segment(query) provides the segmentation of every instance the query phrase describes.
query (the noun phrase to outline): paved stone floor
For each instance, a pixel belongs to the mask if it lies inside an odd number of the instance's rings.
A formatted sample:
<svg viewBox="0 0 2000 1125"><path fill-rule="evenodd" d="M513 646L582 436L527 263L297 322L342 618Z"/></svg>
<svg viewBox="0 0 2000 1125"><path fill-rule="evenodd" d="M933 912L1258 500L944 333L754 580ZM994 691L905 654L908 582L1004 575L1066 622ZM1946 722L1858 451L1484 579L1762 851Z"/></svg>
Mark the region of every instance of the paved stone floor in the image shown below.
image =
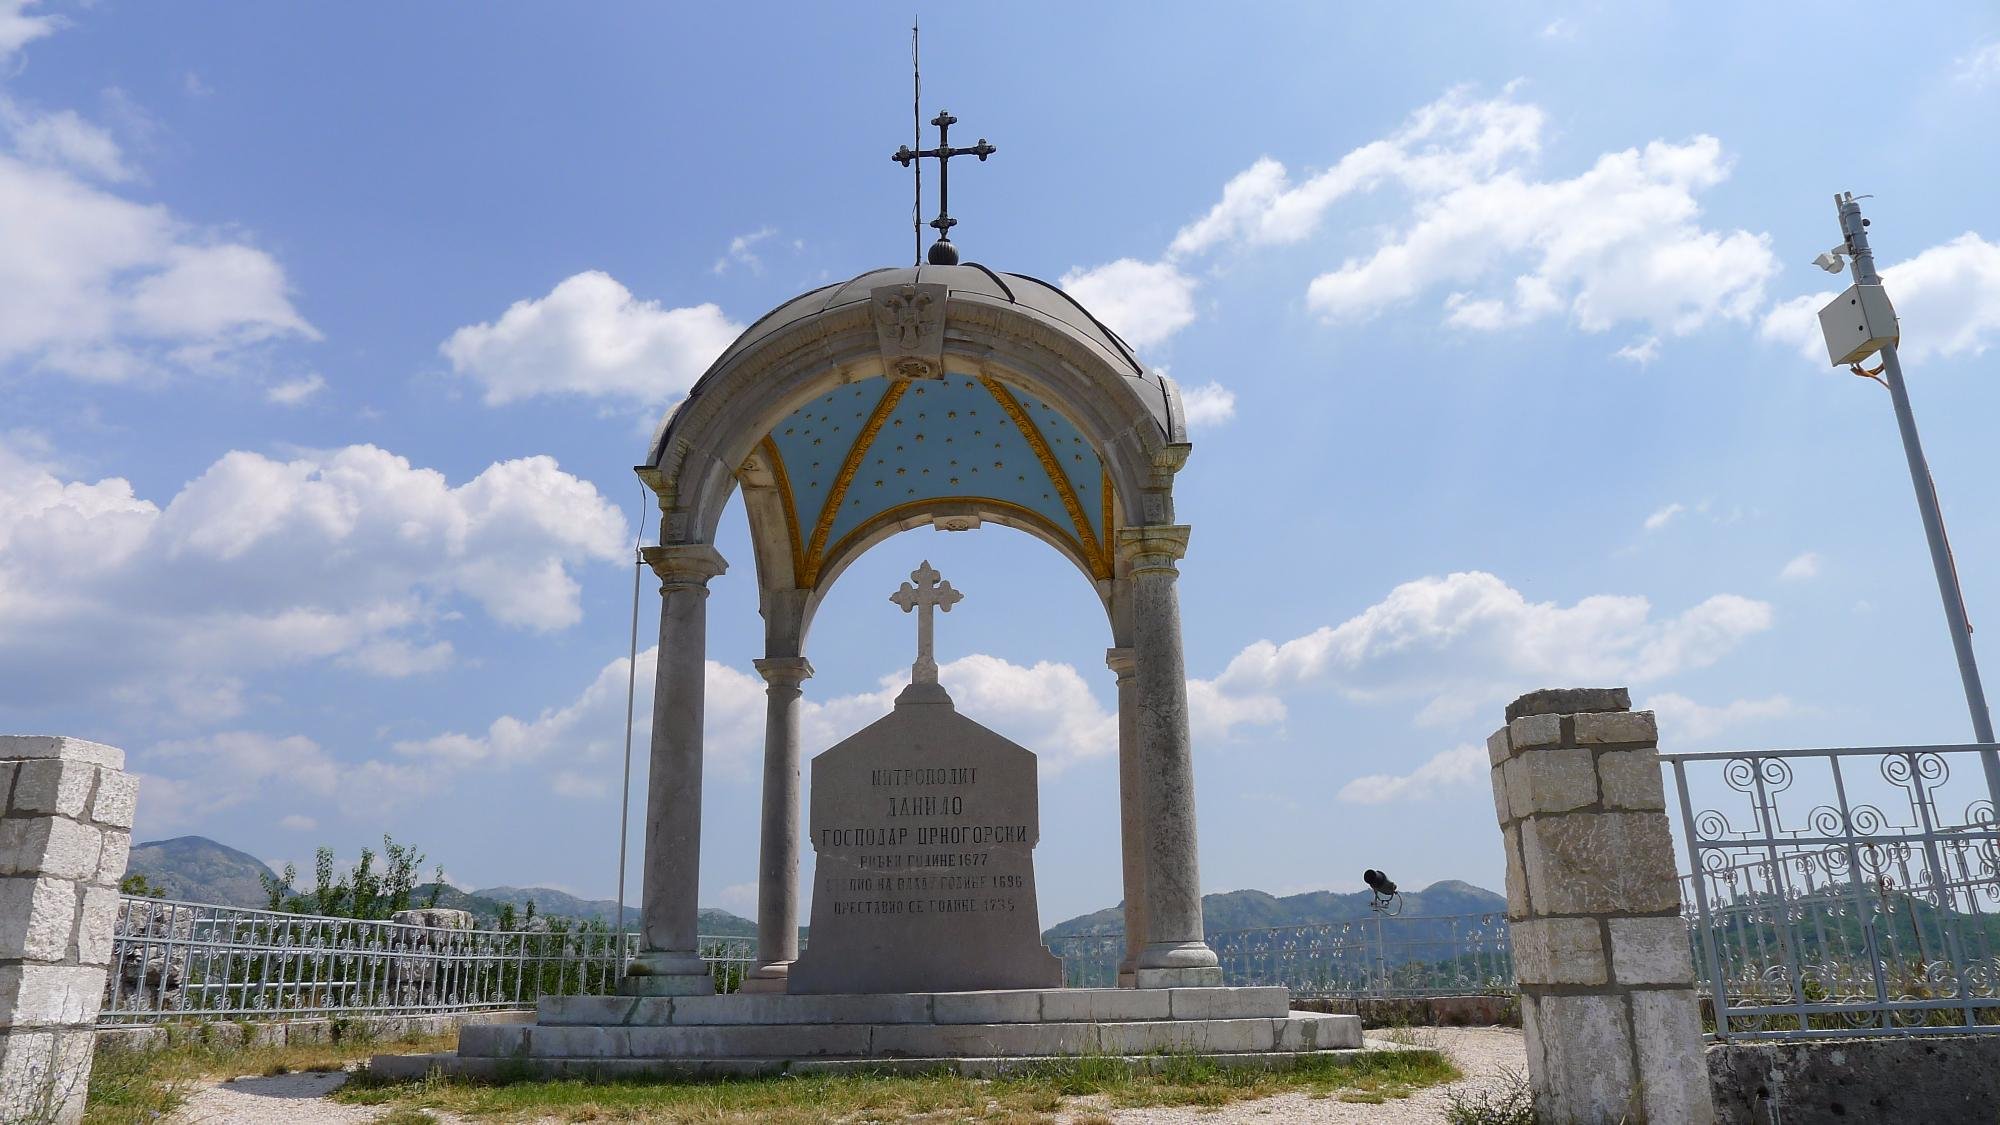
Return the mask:
<svg viewBox="0 0 2000 1125"><path fill-rule="evenodd" d="M1354 1125L1431 1125L1442 1121L1448 1090L1467 1091L1498 1086L1505 1071L1523 1072L1526 1057L1520 1030L1504 1028L1415 1029L1406 1036L1416 1045L1434 1046L1450 1054L1467 1076L1461 1082L1424 1091L1409 1099L1374 1105L1347 1103L1295 1094L1239 1103L1221 1109L1163 1108L1111 1111L1087 1098L1068 1103L1057 1120L1068 1122L1108 1118L1120 1125L1218 1125L1231 1122ZM381 1116L382 1109L338 1104L324 1096L346 1079L343 1073L244 1078L203 1088L173 1119L174 1125L219 1122L253 1125L358 1125ZM453 1124L458 1119L446 1117L439 1120Z"/></svg>

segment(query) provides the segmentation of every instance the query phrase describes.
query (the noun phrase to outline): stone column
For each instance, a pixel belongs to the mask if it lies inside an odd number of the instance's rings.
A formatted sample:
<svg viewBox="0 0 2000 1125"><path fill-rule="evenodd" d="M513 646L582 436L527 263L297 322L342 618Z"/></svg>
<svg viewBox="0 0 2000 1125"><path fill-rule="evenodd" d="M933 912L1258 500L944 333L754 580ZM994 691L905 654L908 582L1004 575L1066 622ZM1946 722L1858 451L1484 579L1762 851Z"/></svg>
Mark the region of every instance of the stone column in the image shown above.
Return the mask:
<svg viewBox="0 0 2000 1125"><path fill-rule="evenodd" d="M758 965L741 986L745 992L785 992L791 965L798 957L798 873L800 857L800 705L803 680L814 674L811 664L801 656L758 659L754 665L767 681L767 716L759 872L758 925Z"/></svg>
<svg viewBox="0 0 2000 1125"><path fill-rule="evenodd" d="M1543 1120L1593 1125L1711 1125L1715 1120L1686 925L1680 915L1680 887L1665 807L1654 715L1630 711L1629 692L1622 688L1539 691L1509 705L1506 725L1488 740L1496 807L1505 843L1510 926L1534 1098Z"/></svg>
<svg viewBox="0 0 2000 1125"><path fill-rule="evenodd" d="M697 935L705 669L706 582L726 569L726 562L711 545L678 544L646 548L644 558L661 579L662 610L653 711L643 883L641 948L621 985L621 993L641 995L699 995L713 992L712 974L699 955Z"/></svg>
<svg viewBox="0 0 2000 1125"><path fill-rule="evenodd" d="M1139 955L1145 944L1145 826L1141 768L1136 728L1137 718L1136 656L1131 648L1116 647L1106 650L1106 664L1116 675L1118 715L1119 781L1125 948L1116 974L1119 987L1134 987Z"/></svg>
<svg viewBox="0 0 2000 1125"><path fill-rule="evenodd" d="M126 869L137 784L124 770L122 750L68 737L0 736L0 907L0 1120L72 1123L81 1120L91 1068L96 1021L105 988L118 906L117 885Z"/></svg>
<svg viewBox="0 0 2000 1125"><path fill-rule="evenodd" d="M1177 590L1177 561L1185 554L1190 528L1178 524L1120 528L1117 538L1131 581L1136 708L1135 725L1145 837L1144 908L1146 941L1135 963L1134 984L1141 988L1221 985L1217 956L1204 942L1191 745Z"/></svg>

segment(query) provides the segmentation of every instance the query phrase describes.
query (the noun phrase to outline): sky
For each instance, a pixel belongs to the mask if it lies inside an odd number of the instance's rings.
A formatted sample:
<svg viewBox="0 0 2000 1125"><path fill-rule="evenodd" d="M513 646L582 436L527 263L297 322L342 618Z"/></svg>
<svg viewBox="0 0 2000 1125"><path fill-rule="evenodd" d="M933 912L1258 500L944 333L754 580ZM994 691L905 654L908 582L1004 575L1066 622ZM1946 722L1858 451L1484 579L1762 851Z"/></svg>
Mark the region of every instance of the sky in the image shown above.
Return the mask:
<svg viewBox="0 0 2000 1125"><path fill-rule="evenodd" d="M2000 147L2000 14L1984 4L1927 4L1893 21L1862 5L1368 5L952 5L924 13L924 117L946 106L999 153L954 175L955 240L968 260L1061 283L1185 389L1195 447L1176 492L1193 540L1180 577L1206 890L1355 890L1368 866L1404 883L1503 881L1483 745L1513 695L1544 686L1628 685L1671 751L1966 742L1970 730L1887 393L1827 363L1813 313L1847 283L1809 264L1839 237L1833 193L1861 192L1904 338L1902 353L1974 627L2000 620L2000 450L1989 434L2000 405ZM742 328L795 293L912 257L911 180L886 157L911 139L908 12L881 7L0 3L0 731L67 734L121 746L141 780L139 839L202 833L281 865L394 837L422 848L461 886L545 885L599 898L615 893L636 542L653 534L633 472L656 422ZM938 625L939 661L961 710L1040 754L1044 924L1120 900L1115 729L1104 614L1074 567L1030 536L993 526L966 535L913 530L873 548L832 588L810 640L804 751L815 754L885 711L911 660L914 628L885 598L924 559L967 595ZM752 557L739 505L717 538L732 571L711 583L702 904L753 914L763 703ZM641 624L632 808L642 821L653 624Z"/></svg>

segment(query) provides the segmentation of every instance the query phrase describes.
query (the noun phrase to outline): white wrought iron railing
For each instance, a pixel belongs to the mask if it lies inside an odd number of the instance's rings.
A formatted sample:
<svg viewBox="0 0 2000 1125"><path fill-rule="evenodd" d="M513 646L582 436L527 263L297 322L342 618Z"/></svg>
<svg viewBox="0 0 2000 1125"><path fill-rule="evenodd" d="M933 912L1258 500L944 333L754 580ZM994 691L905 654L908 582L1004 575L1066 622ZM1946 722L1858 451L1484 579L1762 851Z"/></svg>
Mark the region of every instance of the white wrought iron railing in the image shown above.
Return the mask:
<svg viewBox="0 0 2000 1125"><path fill-rule="evenodd" d="M1718 1039L2000 1032L2000 819L1995 819L1997 772L1992 745L1942 745L1663 755L1676 784L1689 875L1683 878L1683 900L1697 968Z"/></svg>
<svg viewBox="0 0 2000 1125"><path fill-rule="evenodd" d="M234 1018L432 1013L531 1006L539 996L612 993L639 936L553 918L529 930L468 930L294 914L130 896L121 896L100 1023L138 1023L185 1017ZM733 990L754 962L754 937L703 936L700 948L716 974L718 990Z"/></svg>
<svg viewBox="0 0 2000 1125"><path fill-rule="evenodd" d="M1221 931L1207 936L1208 945L1218 954L1226 985L1285 985L1297 997L1416 997L1511 992L1515 989L1508 928L1504 912L1456 915L1376 915L1341 922ZM1115 985L1117 966L1125 950L1122 932L1061 937L1049 945L1064 960L1066 984L1074 987Z"/></svg>

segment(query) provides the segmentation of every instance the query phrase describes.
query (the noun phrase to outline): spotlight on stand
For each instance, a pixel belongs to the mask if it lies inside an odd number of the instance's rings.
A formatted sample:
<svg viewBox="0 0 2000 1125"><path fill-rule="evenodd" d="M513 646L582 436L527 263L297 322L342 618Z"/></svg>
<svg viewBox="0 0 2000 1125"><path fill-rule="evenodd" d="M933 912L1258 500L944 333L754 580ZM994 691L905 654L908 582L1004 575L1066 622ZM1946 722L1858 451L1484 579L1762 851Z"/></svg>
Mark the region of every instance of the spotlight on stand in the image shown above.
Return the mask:
<svg viewBox="0 0 2000 1125"><path fill-rule="evenodd" d="M1378 913L1399 914L1402 906L1397 884L1382 871L1374 869L1364 871L1363 879L1372 892L1370 909Z"/></svg>

